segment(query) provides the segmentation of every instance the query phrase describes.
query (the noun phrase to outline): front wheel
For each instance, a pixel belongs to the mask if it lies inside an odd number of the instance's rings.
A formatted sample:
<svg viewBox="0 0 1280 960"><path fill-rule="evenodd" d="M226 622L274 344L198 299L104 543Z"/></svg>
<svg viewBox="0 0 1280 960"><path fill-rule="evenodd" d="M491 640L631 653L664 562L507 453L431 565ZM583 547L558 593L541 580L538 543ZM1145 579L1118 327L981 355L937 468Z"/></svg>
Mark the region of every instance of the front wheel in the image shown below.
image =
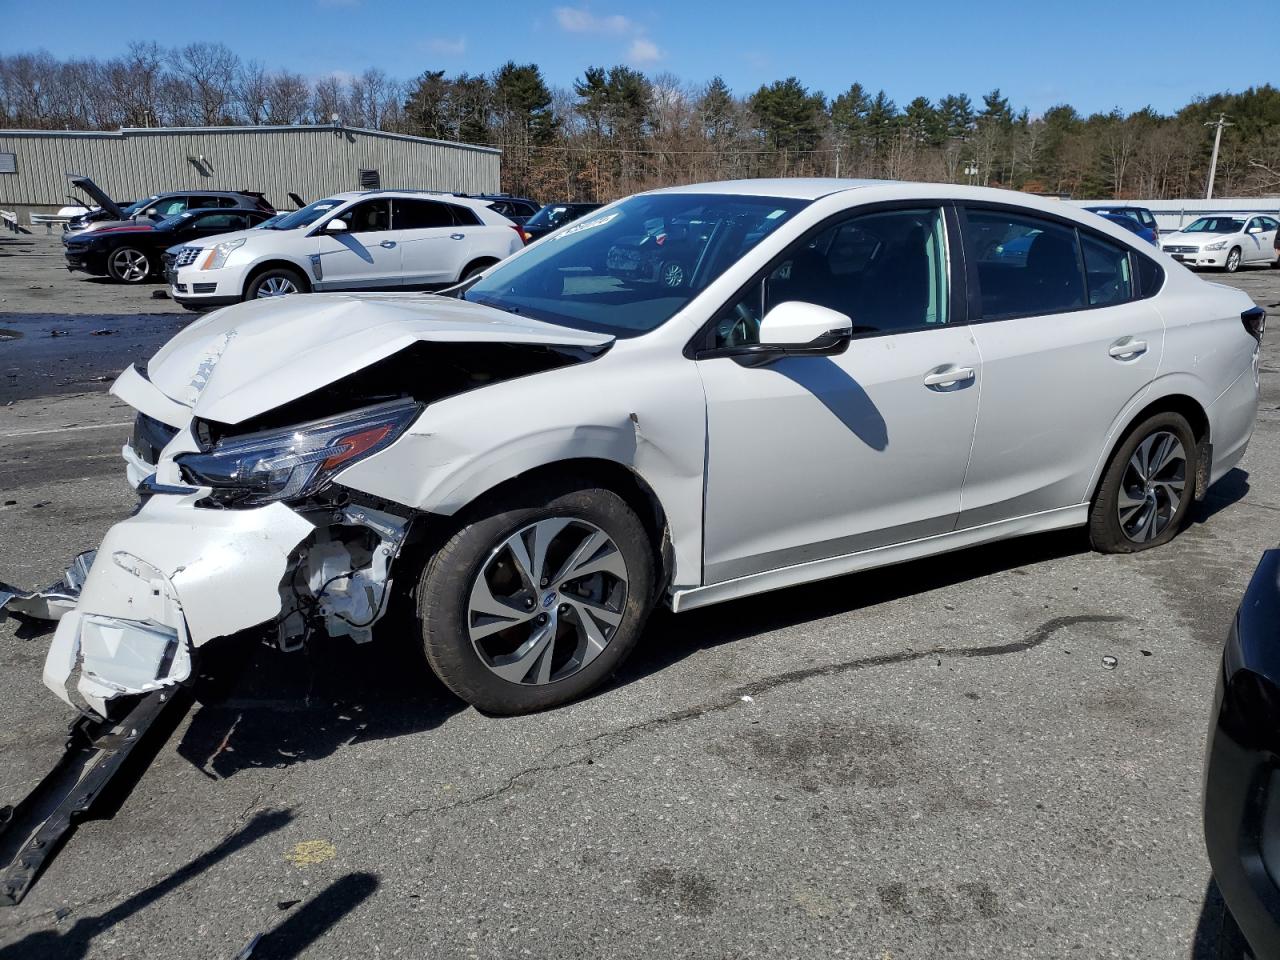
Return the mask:
<svg viewBox="0 0 1280 960"><path fill-rule="evenodd" d="M109 276L118 282L130 284L141 283L149 277L152 271L151 261L145 251L124 245L108 254L107 267Z"/></svg>
<svg viewBox="0 0 1280 960"><path fill-rule="evenodd" d="M683 287L687 281L687 273L684 265L679 261L665 261L660 268L659 278L662 285L671 289L677 289Z"/></svg>
<svg viewBox="0 0 1280 960"><path fill-rule="evenodd" d="M1231 249L1227 257L1224 268L1227 273L1236 273L1241 266L1242 256L1240 248L1236 247Z"/></svg>
<svg viewBox="0 0 1280 960"><path fill-rule="evenodd" d="M1106 553L1132 553L1163 544L1172 539L1184 524L1193 501L1198 464L1195 437L1186 419L1173 411L1153 415L1133 428L1114 453L1096 493L1089 517L1090 540L1096 550Z"/></svg>
<svg viewBox="0 0 1280 960"><path fill-rule="evenodd" d="M564 483L547 484L494 500L465 522L430 559L418 584L418 614L426 658L436 674L455 694L482 710L498 714L520 714L557 706L578 698L606 681L635 648L651 606L654 575L653 551L643 524L625 501L613 491Z"/></svg>
<svg viewBox="0 0 1280 960"><path fill-rule="evenodd" d="M307 288L306 283L298 272L285 268L276 268L265 271L253 279L247 287L245 299L266 299L287 296L305 292Z"/></svg>

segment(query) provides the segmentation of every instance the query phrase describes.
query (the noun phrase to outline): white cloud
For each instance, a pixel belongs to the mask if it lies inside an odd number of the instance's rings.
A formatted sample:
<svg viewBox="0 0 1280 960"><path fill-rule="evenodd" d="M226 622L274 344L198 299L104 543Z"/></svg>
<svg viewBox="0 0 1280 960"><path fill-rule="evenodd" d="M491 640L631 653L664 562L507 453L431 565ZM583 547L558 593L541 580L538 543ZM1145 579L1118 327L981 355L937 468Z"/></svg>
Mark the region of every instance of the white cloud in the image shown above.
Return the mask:
<svg viewBox="0 0 1280 960"><path fill-rule="evenodd" d="M423 46L429 52L442 56L461 56L466 52L467 42L463 35L456 38L434 38L427 40Z"/></svg>
<svg viewBox="0 0 1280 960"><path fill-rule="evenodd" d="M560 6L555 9L555 16L560 27L567 32L620 35L629 34L636 30L635 24L627 17L620 15L597 16L587 9L575 7Z"/></svg>
<svg viewBox="0 0 1280 960"><path fill-rule="evenodd" d="M655 43L644 37L637 37L632 43L627 54L627 58L630 63L637 65L642 65L652 63L662 59L662 53Z"/></svg>

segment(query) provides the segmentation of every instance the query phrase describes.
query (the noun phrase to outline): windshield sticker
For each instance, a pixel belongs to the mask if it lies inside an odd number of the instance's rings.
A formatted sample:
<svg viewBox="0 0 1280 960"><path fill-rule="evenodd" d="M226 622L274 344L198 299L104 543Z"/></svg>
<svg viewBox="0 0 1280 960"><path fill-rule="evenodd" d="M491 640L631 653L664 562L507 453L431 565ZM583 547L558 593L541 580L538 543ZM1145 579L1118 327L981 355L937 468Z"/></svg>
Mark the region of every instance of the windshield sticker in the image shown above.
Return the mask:
<svg viewBox="0 0 1280 960"><path fill-rule="evenodd" d="M583 223L573 225L551 235L551 237L562 239L580 232L607 224L619 216L619 212L613 212Z"/></svg>

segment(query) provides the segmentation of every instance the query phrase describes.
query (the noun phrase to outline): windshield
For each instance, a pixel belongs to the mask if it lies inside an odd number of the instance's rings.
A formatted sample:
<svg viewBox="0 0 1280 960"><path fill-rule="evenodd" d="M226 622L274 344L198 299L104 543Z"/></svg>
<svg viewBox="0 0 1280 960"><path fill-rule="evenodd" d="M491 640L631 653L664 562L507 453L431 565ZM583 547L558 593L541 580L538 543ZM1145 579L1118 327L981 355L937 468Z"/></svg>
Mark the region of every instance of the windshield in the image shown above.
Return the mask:
<svg viewBox="0 0 1280 960"><path fill-rule="evenodd" d="M184 212L173 215L160 220L154 224L155 229L160 230L170 229L187 220L191 219L195 214L191 211L184 211Z"/></svg>
<svg viewBox="0 0 1280 960"><path fill-rule="evenodd" d="M1245 222L1241 219L1222 217L1201 217L1188 226L1181 228L1183 233L1194 233L1199 232L1215 234L1223 234L1240 232L1243 228Z"/></svg>
<svg viewBox="0 0 1280 960"><path fill-rule="evenodd" d="M552 234L520 256L496 268L465 291L461 298L564 326L629 338L658 328L741 257L809 202L803 200L730 195L675 194L637 195L603 212L590 214Z"/></svg>
<svg viewBox="0 0 1280 960"><path fill-rule="evenodd" d="M328 212L342 205L345 201L331 198L316 201L294 212L283 215L277 220L269 225L265 224L261 225L267 229L274 230L289 230L310 225L319 219Z"/></svg>

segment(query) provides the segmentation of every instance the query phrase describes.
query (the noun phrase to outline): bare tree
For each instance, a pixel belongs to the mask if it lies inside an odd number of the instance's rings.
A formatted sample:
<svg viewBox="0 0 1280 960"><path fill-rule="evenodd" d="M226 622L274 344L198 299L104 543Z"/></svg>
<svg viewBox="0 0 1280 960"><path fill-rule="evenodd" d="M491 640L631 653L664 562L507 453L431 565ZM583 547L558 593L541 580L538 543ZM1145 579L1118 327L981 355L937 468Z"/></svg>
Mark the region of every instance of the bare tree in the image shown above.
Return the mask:
<svg viewBox="0 0 1280 960"><path fill-rule="evenodd" d="M185 83L190 114L202 125L215 125L233 122L237 78L240 72L240 60L229 48L219 43L196 42L172 53L171 63L176 76Z"/></svg>

